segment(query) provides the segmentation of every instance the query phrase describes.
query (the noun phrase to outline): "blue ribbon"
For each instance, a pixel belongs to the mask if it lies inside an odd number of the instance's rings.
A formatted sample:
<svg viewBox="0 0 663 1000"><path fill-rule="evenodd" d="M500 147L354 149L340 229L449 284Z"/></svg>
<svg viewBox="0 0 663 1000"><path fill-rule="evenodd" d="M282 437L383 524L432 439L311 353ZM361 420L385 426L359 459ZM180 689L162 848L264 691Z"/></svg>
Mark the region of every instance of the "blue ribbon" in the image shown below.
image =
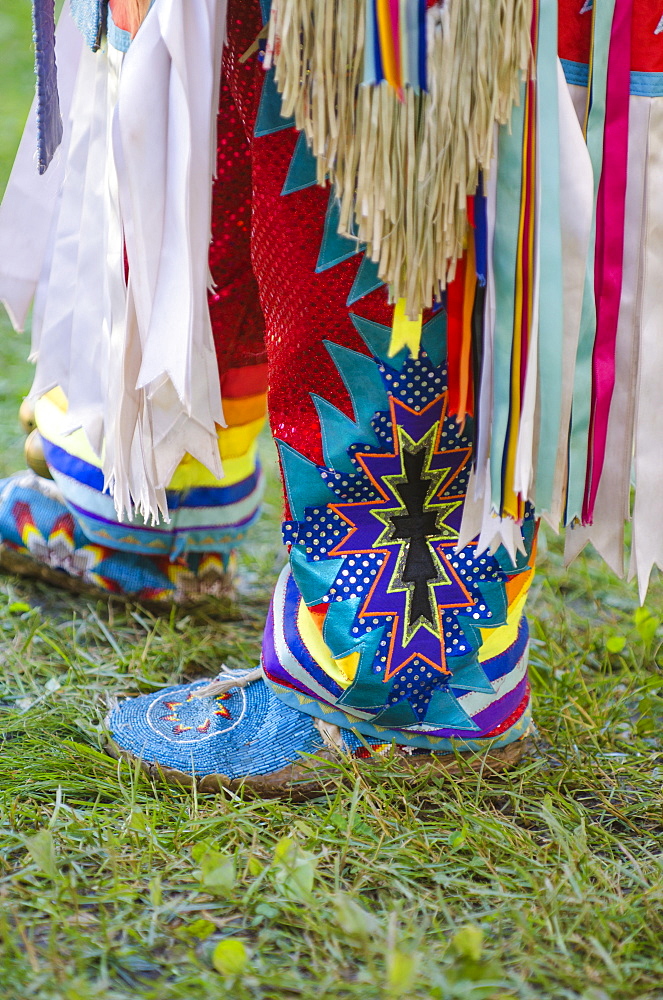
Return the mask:
<svg viewBox="0 0 663 1000"><path fill-rule="evenodd" d="M486 286L488 265L487 226L487 200L484 193L483 172L480 172L474 202L474 219L475 227L474 231L475 249L475 269L478 282L482 287Z"/></svg>

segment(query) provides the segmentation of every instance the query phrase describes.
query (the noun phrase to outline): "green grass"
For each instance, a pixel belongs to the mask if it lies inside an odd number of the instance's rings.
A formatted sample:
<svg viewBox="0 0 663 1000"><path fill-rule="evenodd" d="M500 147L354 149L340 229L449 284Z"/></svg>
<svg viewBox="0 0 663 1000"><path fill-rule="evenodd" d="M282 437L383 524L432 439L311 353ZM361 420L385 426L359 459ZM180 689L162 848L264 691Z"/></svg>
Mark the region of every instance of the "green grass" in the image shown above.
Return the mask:
<svg viewBox="0 0 663 1000"><path fill-rule="evenodd" d="M220 623L204 617L155 617L139 609L118 609L5 578L0 581L0 991L1 1000L147 1000L411 998L422 1000L663 998L663 684L659 653L663 599L660 581L653 584L646 613L638 612L635 589L614 580L598 562L584 557L565 572L557 541L544 542L531 601L533 620L532 677L539 735L536 754L500 780L470 774L459 780L427 775L409 786L387 762L369 771L343 765L336 792L304 806L227 796L195 797L151 782L105 755L100 727L110 698L213 672L221 665L255 665L270 584L282 557L277 531L279 492L273 475L268 507L242 563L243 588L250 592L242 622ZM0 443L5 471L21 463L15 410L30 376L20 361L24 348L4 324L0 362ZM2 97L19 124L3 134L1 164L7 164L20 133L20 108L29 100L30 72L10 74L2 64ZM27 3L3 3L0 30L15 43L22 37Z"/></svg>
<svg viewBox="0 0 663 1000"><path fill-rule="evenodd" d="M423 998L663 998L663 818L661 732L663 701L656 618L634 620L635 595L588 560L567 575L556 552L544 553L534 597L533 679L540 735L536 754L500 780L468 775L461 780L427 776L409 786L387 763L370 772L348 765L340 769L338 791L305 806L232 797L197 797L151 784L134 770L105 756L99 729L110 695L152 690L163 683L213 672L221 664L254 664L259 650L261 587L244 622L228 624L193 618L156 619L144 612L112 609L5 580L0 601L4 675L1 687L0 818L0 995L9 998L211 998L216 997ZM266 583L273 576L275 507L260 526L245 572ZM246 963L237 978L215 970L212 959L219 942L241 942L240 960ZM654 589L649 614L663 614L660 590Z"/></svg>
<svg viewBox="0 0 663 1000"><path fill-rule="evenodd" d="M31 42L31 6L29 0L2 0L0 7L0 142L0 197L4 191L29 109L34 90L33 57ZM23 438L16 415L21 401L29 390L32 379L32 367L26 361L30 348L29 333L15 334L2 307L0 305L0 477L16 470L23 462Z"/></svg>
<svg viewBox="0 0 663 1000"><path fill-rule="evenodd" d="M14 154L27 116L34 87L31 27L31 6L29 0L3 0L0 16L0 47L3 55L0 61L0 192L3 191L11 169Z"/></svg>

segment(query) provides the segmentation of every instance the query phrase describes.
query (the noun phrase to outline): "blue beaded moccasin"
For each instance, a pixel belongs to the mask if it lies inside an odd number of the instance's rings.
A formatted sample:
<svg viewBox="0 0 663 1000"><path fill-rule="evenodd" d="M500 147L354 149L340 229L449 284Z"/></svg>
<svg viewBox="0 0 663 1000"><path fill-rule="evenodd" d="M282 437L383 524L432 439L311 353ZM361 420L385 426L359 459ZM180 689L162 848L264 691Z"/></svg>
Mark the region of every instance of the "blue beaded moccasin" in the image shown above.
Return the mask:
<svg viewBox="0 0 663 1000"><path fill-rule="evenodd" d="M258 670L243 673L226 671L213 681L201 680L118 702L105 721L109 733L108 750L114 756L136 761L152 777L210 792L245 788L265 798L288 796L298 801L315 796L334 783L332 770L323 764L344 755L368 763L388 754L407 772L427 764L458 774L464 766L496 773L515 765L530 744L526 736L501 747L488 742L481 752L463 750L462 740L450 751L439 752L366 737L351 728L342 728L293 709L273 693Z"/></svg>
<svg viewBox="0 0 663 1000"><path fill-rule="evenodd" d="M124 550L88 537L82 529L80 520L74 509L67 505L56 483L30 470L0 481L0 572L41 580L72 593L141 603L157 609L174 604L187 606L214 601L220 610L232 617L234 554L230 552L188 552L175 557L168 553L152 556L142 551L131 551L131 543L136 532L132 526L124 526Z"/></svg>

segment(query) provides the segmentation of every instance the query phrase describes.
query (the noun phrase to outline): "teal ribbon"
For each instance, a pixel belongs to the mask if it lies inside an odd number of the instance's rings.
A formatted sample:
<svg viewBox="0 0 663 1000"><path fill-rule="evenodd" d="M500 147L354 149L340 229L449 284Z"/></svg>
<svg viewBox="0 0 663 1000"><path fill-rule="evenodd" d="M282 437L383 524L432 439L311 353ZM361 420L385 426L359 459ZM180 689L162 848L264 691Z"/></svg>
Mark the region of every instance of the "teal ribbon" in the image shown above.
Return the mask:
<svg viewBox="0 0 663 1000"><path fill-rule="evenodd" d="M493 245L493 266L496 306L493 352L493 410L490 464L491 474L491 500L494 509L502 511L502 474L504 455L508 431L511 389L511 363L514 327L515 295L515 284L523 173L523 140L524 136L525 84L521 84L520 103L513 108L510 125L500 126L498 141L498 164L495 227Z"/></svg>
<svg viewBox="0 0 663 1000"><path fill-rule="evenodd" d="M557 61L558 0L540 0L537 54L538 160L540 185L539 274L538 374L539 402L539 446L536 477L536 506L539 511L549 511L552 505L561 408L563 336L564 329L562 255L560 212L560 154Z"/></svg>
<svg viewBox="0 0 663 1000"><path fill-rule="evenodd" d="M594 20L593 56L591 86L591 105L588 118L586 140L594 177L593 214L586 268L579 340L576 359L569 450L569 463L566 524L581 519L586 481L592 390L592 362L596 328L596 308L594 294L596 203L603 162L603 147L606 105L608 59L615 0L602 0L596 6L593 14Z"/></svg>

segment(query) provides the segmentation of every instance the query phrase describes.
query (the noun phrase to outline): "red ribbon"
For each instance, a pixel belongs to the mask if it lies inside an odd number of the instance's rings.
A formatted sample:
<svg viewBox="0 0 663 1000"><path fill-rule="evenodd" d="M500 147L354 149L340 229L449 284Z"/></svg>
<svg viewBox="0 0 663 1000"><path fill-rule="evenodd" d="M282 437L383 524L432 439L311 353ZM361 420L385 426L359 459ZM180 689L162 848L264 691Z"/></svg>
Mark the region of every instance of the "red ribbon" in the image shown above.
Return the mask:
<svg viewBox="0 0 663 1000"><path fill-rule="evenodd" d="M447 285L446 296L447 324L447 357L448 379L448 414L452 416L458 414L460 402L460 372L462 360L463 317L466 257L457 260L454 280Z"/></svg>

